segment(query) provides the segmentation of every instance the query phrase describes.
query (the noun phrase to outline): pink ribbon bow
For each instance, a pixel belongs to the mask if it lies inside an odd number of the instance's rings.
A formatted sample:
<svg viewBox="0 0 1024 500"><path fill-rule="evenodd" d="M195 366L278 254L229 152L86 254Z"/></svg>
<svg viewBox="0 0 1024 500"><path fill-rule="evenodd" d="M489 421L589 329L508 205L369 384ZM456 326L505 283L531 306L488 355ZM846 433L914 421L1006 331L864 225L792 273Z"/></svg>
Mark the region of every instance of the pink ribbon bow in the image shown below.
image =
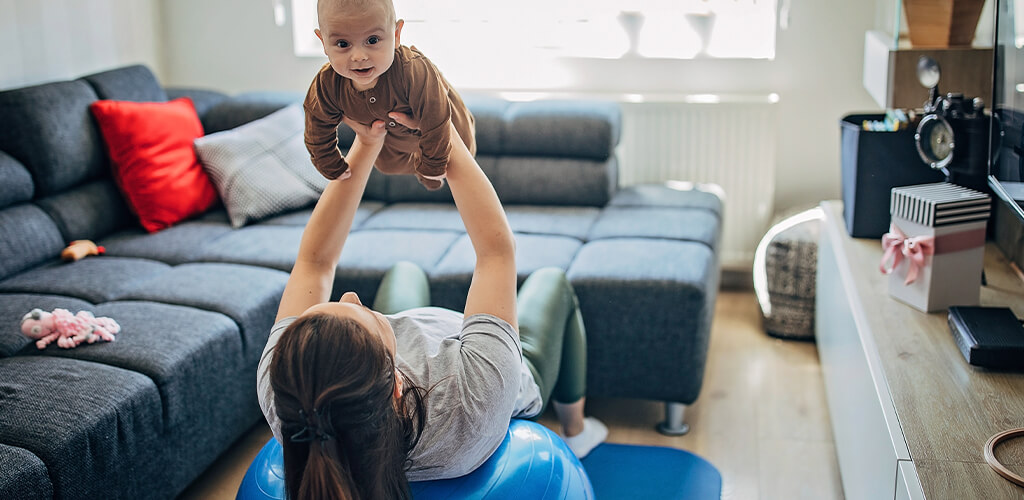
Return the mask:
<svg viewBox="0 0 1024 500"><path fill-rule="evenodd" d="M887 275L892 273L897 268L904 257L908 257L909 267L905 281L905 285L909 285L916 280L919 270L924 267L926 257L935 254L935 238L931 236L920 236L909 238L896 226L890 225L889 232L883 235L882 244L884 251L880 265L880 271ZM890 259L894 260L891 267L887 268L886 264Z"/></svg>

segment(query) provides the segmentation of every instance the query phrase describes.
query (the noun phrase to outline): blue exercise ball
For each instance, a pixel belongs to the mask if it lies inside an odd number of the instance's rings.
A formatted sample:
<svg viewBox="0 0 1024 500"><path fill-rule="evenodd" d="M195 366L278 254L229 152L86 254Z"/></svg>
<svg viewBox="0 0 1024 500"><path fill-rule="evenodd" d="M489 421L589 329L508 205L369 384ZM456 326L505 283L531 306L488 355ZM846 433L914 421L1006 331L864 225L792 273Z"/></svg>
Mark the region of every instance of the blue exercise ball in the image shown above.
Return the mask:
<svg viewBox="0 0 1024 500"><path fill-rule="evenodd" d="M582 465L562 439L542 425L526 420L513 420L503 441L489 459L472 473L458 478L410 483L414 498L421 500L470 498L479 499L501 499L510 498L546 500L593 500L594 494L590 481ZM286 499L282 448L273 437L260 451L247 471L236 496L236 500L282 500Z"/></svg>

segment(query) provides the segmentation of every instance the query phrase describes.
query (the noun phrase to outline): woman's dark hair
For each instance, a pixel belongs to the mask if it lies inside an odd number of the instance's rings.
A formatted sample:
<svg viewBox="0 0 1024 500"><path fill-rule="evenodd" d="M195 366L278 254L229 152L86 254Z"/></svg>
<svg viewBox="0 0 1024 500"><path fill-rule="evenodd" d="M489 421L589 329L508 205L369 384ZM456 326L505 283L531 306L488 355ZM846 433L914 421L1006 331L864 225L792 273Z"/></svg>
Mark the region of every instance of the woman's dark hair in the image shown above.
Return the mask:
<svg viewBox="0 0 1024 500"><path fill-rule="evenodd" d="M280 418L286 490L290 500L321 499L348 499L359 500L412 498L405 472L408 453L416 443L423 425L422 391L407 384L400 399L394 400L395 376L394 359L381 340L356 320L320 313L301 317L288 326L276 346L269 370L276 414Z"/></svg>

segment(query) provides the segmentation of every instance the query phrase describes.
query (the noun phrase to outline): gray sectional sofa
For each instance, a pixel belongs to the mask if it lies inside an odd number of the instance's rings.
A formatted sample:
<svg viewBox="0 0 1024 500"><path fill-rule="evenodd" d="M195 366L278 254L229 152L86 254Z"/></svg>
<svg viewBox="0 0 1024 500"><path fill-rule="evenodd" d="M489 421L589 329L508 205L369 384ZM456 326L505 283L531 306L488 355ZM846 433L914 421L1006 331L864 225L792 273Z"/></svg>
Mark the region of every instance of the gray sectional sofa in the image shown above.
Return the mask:
<svg viewBox="0 0 1024 500"><path fill-rule="evenodd" d="M113 181L103 141L87 106L96 99L163 101L185 94L193 98L207 134L255 120L299 99L300 95L263 93L228 96L219 92L163 88L147 68L133 65L81 78L0 92L0 498L169 498L178 494L261 417L255 391L255 373L310 207L233 230L222 207L154 234L143 232ZM588 334L589 391L591 395L666 401L675 427L681 424L681 405L695 402L700 391L719 276L718 256L722 203L713 193L651 185L618 188L615 150L621 126L615 104L578 101L511 102L487 96L465 95L477 122L479 160L503 201L516 236L520 279L544 265L564 268L578 292ZM351 289L371 300L383 273L398 260L412 260L428 272L435 305L461 309L472 270L471 248L447 190L427 192L411 177L387 177L374 173L337 271L336 293ZM19 332L19 320L30 309L58 307L115 318L123 327L115 342L39 350ZM62 247L75 239L91 239L106 247L106 254L67 264L58 259Z"/></svg>

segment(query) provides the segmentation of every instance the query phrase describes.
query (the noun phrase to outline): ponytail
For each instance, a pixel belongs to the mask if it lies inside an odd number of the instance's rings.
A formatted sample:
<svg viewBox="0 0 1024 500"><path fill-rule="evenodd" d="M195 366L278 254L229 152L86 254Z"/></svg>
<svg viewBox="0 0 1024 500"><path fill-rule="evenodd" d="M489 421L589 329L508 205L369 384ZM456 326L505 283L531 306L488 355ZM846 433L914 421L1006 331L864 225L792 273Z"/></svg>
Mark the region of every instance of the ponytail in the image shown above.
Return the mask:
<svg viewBox="0 0 1024 500"><path fill-rule="evenodd" d="M327 442L313 441L305 446L308 450L304 466L297 476L293 471L292 477L301 477L300 481L288 481L289 473L287 465L290 461L285 458L286 468L286 488L290 500L310 499L324 499L355 500L360 498L350 475L346 472L349 468L338 461L335 453L329 451L333 446L333 442ZM292 459L292 463L301 462Z"/></svg>
<svg viewBox="0 0 1024 500"><path fill-rule="evenodd" d="M409 387L397 403L393 398L395 379L394 359L377 336L355 320L327 314L314 314L298 318L283 332L274 352L269 371L275 409L280 420L286 489L289 500L340 499L345 500L412 499L405 473L408 453L418 440L423 423L421 389Z"/></svg>

